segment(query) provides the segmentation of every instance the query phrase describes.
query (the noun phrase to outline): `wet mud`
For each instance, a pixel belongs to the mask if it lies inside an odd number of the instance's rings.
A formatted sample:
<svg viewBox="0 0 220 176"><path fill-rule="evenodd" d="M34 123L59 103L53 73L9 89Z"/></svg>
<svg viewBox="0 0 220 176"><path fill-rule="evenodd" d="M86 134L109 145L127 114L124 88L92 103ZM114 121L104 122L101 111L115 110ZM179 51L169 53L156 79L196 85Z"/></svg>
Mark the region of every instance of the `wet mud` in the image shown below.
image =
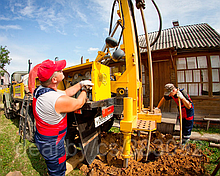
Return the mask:
<svg viewBox="0 0 220 176"><path fill-rule="evenodd" d="M105 133L101 134L101 144L99 148L100 153L93 162L93 163L88 166L84 164L78 167L85 175L96 176L104 176L108 175L115 176L125 176L130 175L134 176L151 175L206 175L210 175L205 172L204 164L208 162L208 158L202 151L197 148L195 144L188 143L185 145L179 145L179 142L174 139L172 135L168 134L164 135L159 132L152 133L150 147L148 157L146 154L147 152L148 134L142 134L140 135L132 134L131 147L131 156L128 162L128 167L124 168L123 165L123 133Z"/></svg>

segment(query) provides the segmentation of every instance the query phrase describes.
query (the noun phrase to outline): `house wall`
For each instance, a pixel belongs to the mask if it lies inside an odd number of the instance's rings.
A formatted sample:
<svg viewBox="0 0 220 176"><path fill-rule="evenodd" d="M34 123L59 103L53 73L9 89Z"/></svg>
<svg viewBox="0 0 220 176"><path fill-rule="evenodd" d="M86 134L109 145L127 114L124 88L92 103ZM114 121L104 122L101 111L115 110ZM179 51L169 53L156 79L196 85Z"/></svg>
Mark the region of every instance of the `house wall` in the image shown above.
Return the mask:
<svg viewBox="0 0 220 176"><path fill-rule="evenodd" d="M178 53L173 50L175 49L168 49L166 50L154 51L152 52L153 68L153 73L154 95L154 107L156 107L160 100L163 96L164 90L164 85L167 83L172 83L176 86L178 85L177 82L177 78L176 61L177 57L198 55L198 52ZM191 98L194 104L195 110L195 115L198 116L220 116L220 96L218 95L216 96L191 96ZM149 106L149 86L147 57L146 53L142 53L142 62L145 66L146 70L145 71L146 77L145 90L146 90L144 99L144 103L146 107ZM162 112L177 112L177 108L176 103L172 100L168 101L166 101L161 108ZM200 51L199 54L202 55L220 54L220 52L218 51L210 52L212 51L206 51L204 52Z"/></svg>
<svg viewBox="0 0 220 176"><path fill-rule="evenodd" d="M5 71L4 76L0 76L0 84L1 86L5 85L9 85L10 81L10 76L8 72L6 72Z"/></svg>
<svg viewBox="0 0 220 176"><path fill-rule="evenodd" d="M153 64L152 62L153 72L153 88L154 86L153 92L154 90L153 97L153 106L156 107L162 97L163 97L164 93L164 86L167 82L168 83L175 81L175 73L172 61L170 58L170 50L162 50L159 52L152 52ZM142 64L144 64L146 69L145 71L146 77L145 90L146 90L144 98L144 103L145 107L148 107L149 105L149 81L148 64L147 57L146 53L142 53ZM162 107L162 111L166 111L166 112L170 111L171 105L170 101L166 101Z"/></svg>

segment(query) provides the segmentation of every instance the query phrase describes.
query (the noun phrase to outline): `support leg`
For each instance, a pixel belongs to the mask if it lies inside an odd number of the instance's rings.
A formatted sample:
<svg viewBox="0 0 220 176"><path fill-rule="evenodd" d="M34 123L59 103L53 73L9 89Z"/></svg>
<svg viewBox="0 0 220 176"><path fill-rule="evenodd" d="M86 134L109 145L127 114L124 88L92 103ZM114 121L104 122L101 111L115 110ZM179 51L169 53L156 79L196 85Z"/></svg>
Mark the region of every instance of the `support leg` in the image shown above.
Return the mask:
<svg viewBox="0 0 220 176"><path fill-rule="evenodd" d="M146 155L146 160L147 162L149 151L151 138L151 131L149 131L148 140L147 148Z"/></svg>
<svg viewBox="0 0 220 176"><path fill-rule="evenodd" d="M127 168L128 166L128 159L129 159L131 155L130 156L131 142L131 133L124 133L124 137L123 150L123 156L124 160L123 167Z"/></svg>
<svg viewBox="0 0 220 176"><path fill-rule="evenodd" d="M208 119L207 124L207 132L208 130L210 125L210 121Z"/></svg>

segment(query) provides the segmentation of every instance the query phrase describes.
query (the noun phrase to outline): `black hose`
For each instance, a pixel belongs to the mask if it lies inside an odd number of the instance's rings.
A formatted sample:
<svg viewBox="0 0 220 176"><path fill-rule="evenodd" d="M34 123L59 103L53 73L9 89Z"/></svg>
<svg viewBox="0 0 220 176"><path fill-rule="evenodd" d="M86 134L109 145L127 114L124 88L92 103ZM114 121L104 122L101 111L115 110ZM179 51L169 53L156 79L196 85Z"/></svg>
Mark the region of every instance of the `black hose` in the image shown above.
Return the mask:
<svg viewBox="0 0 220 176"><path fill-rule="evenodd" d="M114 8L117 0L114 0L112 7L111 16L110 22L109 35L110 37L112 30L113 17L114 13ZM119 38L118 43L119 44L121 40L123 33L125 20L124 22L124 16L122 6L121 8L123 23L123 25L120 24L120 25L122 28L122 30ZM118 49L118 45L115 49L116 51Z"/></svg>
<svg viewBox="0 0 220 176"><path fill-rule="evenodd" d="M123 10L121 5L120 4L122 16L123 21L122 19L123 23L122 27L121 25L122 28L120 36L118 42L118 46L119 44L120 42L122 37L125 24L124 15ZM117 48L119 47L117 46L115 50L119 49ZM120 2L121 2L121 1L120 0Z"/></svg>
<svg viewBox="0 0 220 176"><path fill-rule="evenodd" d="M159 17L159 21L160 20L158 33L156 37L152 43L151 42L150 46L153 46L157 41L160 36L162 29L162 19L160 11L158 7L154 1L155 0L152 0L152 2L154 5L157 11ZM144 46L140 46L140 48L146 49L148 47Z"/></svg>
<svg viewBox="0 0 220 176"><path fill-rule="evenodd" d="M157 36L154 40L150 45L151 46L153 46L155 44L159 37L161 33L162 29L162 19L161 14L158 7L154 1L155 0L152 0L153 3L158 13L159 18L160 22L159 29Z"/></svg>
<svg viewBox="0 0 220 176"><path fill-rule="evenodd" d="M110 37L111 32L113 19L114 11L115 4L117 0L114 0L112 7L111 16L110 22L109 35Z"/></svg>

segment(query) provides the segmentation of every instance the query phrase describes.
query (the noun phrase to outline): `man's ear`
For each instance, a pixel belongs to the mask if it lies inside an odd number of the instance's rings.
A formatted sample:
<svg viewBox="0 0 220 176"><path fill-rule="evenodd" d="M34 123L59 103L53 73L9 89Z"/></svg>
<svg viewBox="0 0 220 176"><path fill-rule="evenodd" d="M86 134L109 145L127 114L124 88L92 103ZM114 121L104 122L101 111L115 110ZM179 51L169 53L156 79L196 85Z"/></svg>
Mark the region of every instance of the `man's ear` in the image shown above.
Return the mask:
<svg viewBox="0 0 220 176"><path fill-rule="evenodd" d="M57 78L55 77L53 77L51 81L53 82L51 83L57 83Z"/></svg>

